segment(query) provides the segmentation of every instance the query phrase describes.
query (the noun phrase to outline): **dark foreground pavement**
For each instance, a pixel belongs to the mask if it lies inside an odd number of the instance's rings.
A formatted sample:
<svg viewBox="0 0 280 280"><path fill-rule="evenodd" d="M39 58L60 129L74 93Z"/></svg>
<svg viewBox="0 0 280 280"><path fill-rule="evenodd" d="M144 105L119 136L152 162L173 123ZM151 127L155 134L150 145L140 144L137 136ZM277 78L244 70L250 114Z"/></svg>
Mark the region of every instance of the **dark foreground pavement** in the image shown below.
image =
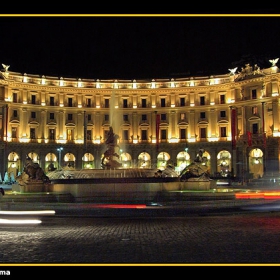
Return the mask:
<svg viewBox="0 0 280 280"><path fill-rule="evenodd" d="M280 200L248 199L220 199L188 201L179 201L120 204L116 203L79 203L18 201L8 196L1 202L0 219L39 219L41 224L0 224L1 231L0 248L0 261L4 272L12 271L14 266L68 266L68 271L75 266L151 266L242 265L280 265ZM52 210L53 214L42 214L29 211L42 211Z"/></svg>
<svg viewBox="0 0 280 280"><path fill-rule="evenodd" d="M64 216L43 217L40 225L1 225L0 258L3 267L8 267L14 265L40 265L81 266L88 265L92 266L113 265L155 265L185 265L189 266L200 265L280 265L280 212L248 212L223 215L167 217L114 217Z"/></svg>

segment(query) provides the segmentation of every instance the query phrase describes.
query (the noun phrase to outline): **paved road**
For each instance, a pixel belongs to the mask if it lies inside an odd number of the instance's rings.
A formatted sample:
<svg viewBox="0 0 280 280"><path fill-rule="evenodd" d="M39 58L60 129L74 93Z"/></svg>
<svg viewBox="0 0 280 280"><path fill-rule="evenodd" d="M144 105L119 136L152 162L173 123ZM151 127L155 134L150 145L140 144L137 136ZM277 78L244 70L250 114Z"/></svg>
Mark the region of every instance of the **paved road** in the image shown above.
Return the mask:
<svg viewBox="0 0 280 280"><path fill-rule="evenodd" d="M221 264L280 264L280 212L276 211L250 212L240 213L231 213L220 215L216 214L203 216L196 215L173 217L116 217L110 216L106 217L72 216L42 216L42 223L38 225L15 226L1 225L0 252L0 259L3 266L10 264L78 264L107 265L118 264L125 265L134 264L159 265L164 264L168 265Z"/></svg>
<svg viewBox="0 0 280 280"><path fill-rule="evenodd" d="M244 200L235 200L217 201L189 201L184 204L164 204L140 206L139 208L129 208L99 207L95 204L89 203L2 203L1 211L39 210L54 209L56 215L42 216L36 216L43 221L37 225L14 225L0 224L0 261L3 267L17 265L63 265L68 264L81 266L86 265L192 265L241 265L245 264L249 265L258 264L280 265L280 201ZM0 218L7 217L0 214Z"/></svg>

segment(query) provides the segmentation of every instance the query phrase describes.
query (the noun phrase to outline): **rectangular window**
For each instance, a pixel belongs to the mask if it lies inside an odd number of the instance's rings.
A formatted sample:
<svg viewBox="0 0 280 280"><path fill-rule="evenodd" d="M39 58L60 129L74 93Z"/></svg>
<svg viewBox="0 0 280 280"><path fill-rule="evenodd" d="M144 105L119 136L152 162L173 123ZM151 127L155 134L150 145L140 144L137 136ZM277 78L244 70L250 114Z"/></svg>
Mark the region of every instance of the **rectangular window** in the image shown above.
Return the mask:
<svg viewBox="0 0 280 280"><path fill-rule="evenodd" d="M13 110L13 117L17 117L18 116L17 111L18 110Z"/></svg>
<svg viewBox="0 0 280 280"><path fill-rule="evenodd" d="M142 108L146 108L147 106L147 100L145 99L141 99L141 104Z"/></svg>
<svg viewBox="0 0 280 280"><path fill-rule="evenodd" d="M166 114L161 114L161 121L166 121Z"/></svg>
<svg viewBox="0 0 280 280"><path fill-rule="evenodd" d="M147 119L147 115L146 114L142 114L141 119L143 120L141 121L146 121Z"/></svg>
<svg viewBox="0 0 280 280"><path fill-rule="evenodd" d="M36 104L36 95L31 95L31 104Z"/></svg>
<svg viewBox="0 0 280 280"><path fill-rule="evenodd" d="M225 104L225 95L220 95L220 104Z"/></svg>
<svg viewBox="0 0 280 280"><path fill-rule="evenodd" d="M68 98L68 107L72 107L73 105L73 99L72 98Z"/></svg>
<svg viewBox="0 0 280 280"><path fill-rule="evenodd" d="M258 90L254 89L252 91L252 99L257 99L257 91Z"/></svg>
<svg viewBox="0 0 280 280"><path fill-rule="evenodd" d="M87 130L86 139L88 140L92 140L92 130Z"/></svg>
<svg viewBox="0 0 280 280"><path fill-rule="evenodd" d="M180 139L186 139L186 129L180 129Z"/></svg>
<svg viewBox="0 0 280 280"><path fill-rule="evenodd" d="M35 128L30 128L30 139L35 139L36 138L35 135Z"/></svg>
<svg viewBox="0 0 280 280"><path fill-rule="evenodd" d="M205 96L201 96L200 99L200 105L205 105Z"/></svg>
<svg viewBox="0 0 280 280"><path fill-rule="evenodd" d="M54 120L54 113L50 113L50 119L53 120Z"/></svg>
<svg viewBox="0 0 280 280"><path fill-rule="evenodd" d="M166 140L167 138L167 130L165 129L161 129L161 140Z"/></svg>
<svg viewBox="0 0 280 280"><path fill-rule="evenodd" d="M128 108L128 100L127 99L123 99L123 108Z"/></svg>
<svg viewBox="0 0 280 280"><path fill-rule="evenodd" d="M206 139L206 128L200 128L200 138L202 139Z"/></svg>
<svg viewBox="0 0 280 280"><path fill-rule="evenodd" d="M257 115L258 113L258 108L259 107L256 106L252 107L252 113L253 115Z"/></svg>
<svg viewBox="0 0 280 280"><path fill-rule="evenodd" d="M220 117L222 118L226 117L226 111L220 111Z"/></svg>
<svg viewBox="0 0 280 280"><path fill-rule="evenodd" d="M258 124L256 123L252 125L252 133L254 134L258 134Z"/></svg>
<svg viewBox="0 0 280 280"><path fill-rule="evenodd" d="M185 98L180 98L180 106L185 106Z"/></svg>
<svg viewBox="0 0 280 280"><path fill-rule="evenodd" d="M87 98L86 101L86 107L91 107L91 99Z"/></svg>
<svg viewBox="0 0 280 280"><path fill-rule="evenodd" d="M71 129L67 129L67 140L72 140L72 130Z"/></svg>
<svg viewBox="0 0 280 280"><path fill-rule="evenodd" d="M36 112L31 112L31 117L32 119L36 119Z"/></svg>
<svg viewBox="0 0 280 280"><path fill-rule="evenodd" d="M128 141L129 139L128 134L128 130L123 130L123 139L124 141Z"/></svg>
<svg viewBox="0 0 280 280"><path fill-rule="evenodd" d="M220 127L220 137L227 137L227 136L226 133L227 135L226 131L226 127Z"/></svg>
<svg viewBox="0 0 280 280"><path fill-rule="evenodd" d="M17 93L13 93L13 102L16 103L17 103Z"/></svg>
<svg viewBox="0 0 280 280"><path fill-rule="evenodd" d="M141 130L141 140L143 141L147 141L148 140L147 137L147 130Z"/></svg>
<svg viewBox="0 0 280 280"><path fill-rule="evenodd" d="M73 114L68 114L68 121L73 120Z"/></svg>
<svg viewBox="0 0 280 280"><path fill-rule="evenodd" d="M206 113L204 112L200 112L200 117L201 119L205 119L206 117Z"/></svg>
<svg viewBox="0 0 280 280"><path fill-rule="evenodd" d="M180 120L182 121L186 120L186 113L181 113L180 116Z"/></svg>
<svg viewBox="0 0 280 280"><path fill-rule="evenodd" d="M104 119L107 123L109 120L109 115L107 114L104 115Z"/></svg>
<svg viewBox="0 0 280 280"><path fill-rule="evenodd" d="M49 139L51 140L55 140L56 135L55 134L55 129L49 129Z"/></svg>
<svg viewBox="0 0 280 280"><path fill-rule="evenodd" d="M50 98L50 106L54 106L55 105L54 98L52 95Z"/></svg>
<svg viewBox="0 0 280 280"><path fill-rule="evenodd" d="M128 115L126 114L124 115L123 116L123 120L124 122L128 122Z"/></svg>
<svg viewBox="0 0 280 280"><path fill-rule="evenodd" d="M109 99L105 99L105 108L109 108Z"/></svg>
<svg viewBox="0 0 280 280"><path fill-rule="evenodd" d="M87 116L87 120L90 121L92 120L91 114L88 114Z"/></svg>
<svg viewBox="0 0 280 280"><path fill-rule="evenodd" d="M17 138L17 128L16 127L12 127L12 138Z"/></svg>
<svg viewBox="0 0 280 280"><path fill-rule="evenodd" d="M160 102L161 100L161 107L165 107L166 105L165 98L161 98Z"/></svg>

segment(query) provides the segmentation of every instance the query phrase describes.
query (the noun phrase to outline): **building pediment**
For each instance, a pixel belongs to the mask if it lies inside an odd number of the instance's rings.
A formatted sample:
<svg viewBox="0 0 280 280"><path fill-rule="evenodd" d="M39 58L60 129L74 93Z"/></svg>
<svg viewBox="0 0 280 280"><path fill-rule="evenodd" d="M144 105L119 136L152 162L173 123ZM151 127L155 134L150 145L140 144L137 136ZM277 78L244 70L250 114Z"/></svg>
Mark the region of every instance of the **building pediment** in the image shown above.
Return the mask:
<svg viewBox="0 0 280 280"><path fill-rule="evenodd" d="M75 127L75 124L71 122L66 122L66 124L65 125L69 127Z"/></svg>

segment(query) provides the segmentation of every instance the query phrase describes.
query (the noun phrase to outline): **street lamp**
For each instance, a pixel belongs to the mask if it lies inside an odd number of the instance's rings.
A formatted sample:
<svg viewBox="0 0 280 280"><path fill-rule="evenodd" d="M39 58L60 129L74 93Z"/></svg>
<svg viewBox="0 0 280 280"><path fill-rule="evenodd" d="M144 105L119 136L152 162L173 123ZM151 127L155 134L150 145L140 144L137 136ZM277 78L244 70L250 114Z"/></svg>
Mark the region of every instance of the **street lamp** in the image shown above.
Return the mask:
<svg viewBox="0 0 280 280"><path fill-rule="evenodd" d="M63 147L59 147L61 148L57 148L57 150L59 153L59 170L61 170L61 152L63 149Z"/></svg>

